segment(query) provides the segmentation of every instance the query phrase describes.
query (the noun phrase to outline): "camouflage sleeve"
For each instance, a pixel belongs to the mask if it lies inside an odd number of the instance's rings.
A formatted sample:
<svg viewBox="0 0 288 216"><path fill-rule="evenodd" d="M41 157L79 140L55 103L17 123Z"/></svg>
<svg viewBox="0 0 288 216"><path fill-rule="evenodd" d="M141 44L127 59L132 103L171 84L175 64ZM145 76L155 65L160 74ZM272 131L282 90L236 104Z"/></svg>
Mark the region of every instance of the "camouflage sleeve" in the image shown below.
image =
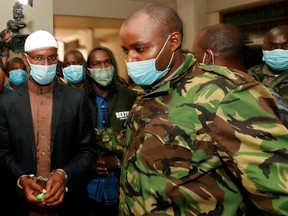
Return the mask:
<svg viewBox="0 0 288 216"><path fill-rule="evenodd" d="M240 87L229 92L225 97L218 109L213 123L212 132L218 152L226 163L229 168L248 191L253 202L262 210L272 215L288 215L288 131L286 128L276 116L271 105L273 99L268 90L261 85L258 85L250 88ZM233 170L231 167L237 167Z"/></svg>
<svg viewBox="0 0 288 216"><path fill-rule="evenodd" d="M256 80L261 82L263 79L263 70L264 64L261 64L254 66L248 69L248 74L250 75Z"/></svg>
<svg viewBox="0 0 288 216"><path fill-rule="evenodd" d="M113 152L118 155L122 155L123 153L123 144L124 130L122 131L114 131L110 128L104 130L98 131L100 130L96 131L96 132L100 138L97 142L96 142L98 146L106 150L112 151Z"/></svg>

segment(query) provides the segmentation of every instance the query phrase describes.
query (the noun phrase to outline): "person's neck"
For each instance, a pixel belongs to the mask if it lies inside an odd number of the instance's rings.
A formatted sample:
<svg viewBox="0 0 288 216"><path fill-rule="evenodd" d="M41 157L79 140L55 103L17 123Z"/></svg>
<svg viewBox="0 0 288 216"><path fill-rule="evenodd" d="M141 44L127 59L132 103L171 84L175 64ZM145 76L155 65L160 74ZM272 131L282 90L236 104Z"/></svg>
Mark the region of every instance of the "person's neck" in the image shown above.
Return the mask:
<svg viewBox="0 0 288 216"><path fill-rule="evenodd" d="M239 70L245 72L247 71L244 65L244 63L239 60L234 61L230 59L231 60L223 61L225 60L219 61L217 61L216 57L215 60L215 65L224 66L224 67L228 67Z"/></svg>
<svg viewBox="0 0 288 216"><path fill-rule="evenodd" d="M284 71L286 70L282 71L275 70L273 69L268 66L269 70L275 75L279 75L282 74L282 73L287 71L288 70Z"/></svg>
<svg viewBox="0 0 288 216"><path fill-rule="evenodd" d="M9 81L10 88L11 86L14 90L17 86L13 84L13 83Z"/></svg>
<svg viewBox="0 0 288 216"><path fill-rule="evenodd" d="M77 88L81 88L83 85L83 80L77 83L73 83L73 86Z"/></svg>
<svg viewBox="0 0 288 216"><path fill-rule="evenodd" d="M100 87L97 83L93 82L92 84L93 88L99 95L103 96L107 96L108 92L108 89L104 89Z"/></svg>

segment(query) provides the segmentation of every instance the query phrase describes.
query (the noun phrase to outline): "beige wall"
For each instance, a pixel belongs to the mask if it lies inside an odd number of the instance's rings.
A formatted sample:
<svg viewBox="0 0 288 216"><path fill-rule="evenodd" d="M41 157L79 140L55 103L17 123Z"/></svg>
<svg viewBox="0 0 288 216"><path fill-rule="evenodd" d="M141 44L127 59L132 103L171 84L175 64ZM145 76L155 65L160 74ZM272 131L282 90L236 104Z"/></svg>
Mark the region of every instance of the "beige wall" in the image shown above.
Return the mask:
<svg viewBox="0 0 288 216"><path fill-rule="evenodd" d="M127 0L83 0L81 5L79 8L79 0L34 0L32 9L28 4L23 7L23 12L25 16L23 20L28 26L20 32L25 33L29 33L39 29L43 29L53 33L53 14L62 15L92 16L96 17L117 18L124 18L133 11L147 3L147 1ZM273 1L271 0L205 0L177 0L177 6L171 3L169 6L176 8L183 20L185 28L184 47L189 49L191 46L191 39L193 39L197 31L206 25L210 25L215 23L219 23L219 12L217 11L225 10L237 7L244 7L248 5L262 4ZM7 0L1 0L0 5L0 15L1 13L0 26L1 30L6 28L6 22L10 19L12 19L12 8L15 1ZM4 16L7 19L3 19Z"/></svg>
<svg viewBox="0 0 288 216"><path fill-rule="evenodd" d="M185 49L191 50L193 42L194 39L196 35L206 24L206 2L202 0L177 0L177 9L178 13L183 21L184 33L183 43L182 47Z"/></svg>
<svg viewBox="0 0 288 216"><path fill-rule="evenodd" d="M151 2L147 1L129 0L82 0L86 3L81 4L81 7L78 6L80 0L69 0L69 4L67 4L67 0L54 0L54 15L62 15L67 16L72 15L82 17L112 18L117 19L124 19L135 10ZM95 40L91 44L89 40L83 41L83 45L87 48L87 54L95 47L99 45L104 46L109 48L113 51L118 67L118 72L121 77L128 81L129 80L126 67L124 60L125 56L120 46L120 41L118 33L120 29L111 28L111 24L107 24L107 29L116 32L112 34L107 34L104 39L99 41ZM100 19L101 24L95 20L95 28L93 30L97 35L97 29L99 26L103 26L99 28L105 28L105 24L104 27ZM176 4L167 4L175 9L176 9ZM59 32L57 27L55 32L57 37ZM79 30L74 29L74 33Z"/></svg>
<svg viewBox="0 0 288 216"><path fill-rule="evenodd" d="M80 1L81 6L79 6L79 0L53 0L54 4L54 14L61 15L65 15L88 16L96 17L111 18L126 18L131 12L144 5L152 2L150 1L126 0L82 0L82 5ZM170 6L175 8L176 4L169 4Z"/></svg>

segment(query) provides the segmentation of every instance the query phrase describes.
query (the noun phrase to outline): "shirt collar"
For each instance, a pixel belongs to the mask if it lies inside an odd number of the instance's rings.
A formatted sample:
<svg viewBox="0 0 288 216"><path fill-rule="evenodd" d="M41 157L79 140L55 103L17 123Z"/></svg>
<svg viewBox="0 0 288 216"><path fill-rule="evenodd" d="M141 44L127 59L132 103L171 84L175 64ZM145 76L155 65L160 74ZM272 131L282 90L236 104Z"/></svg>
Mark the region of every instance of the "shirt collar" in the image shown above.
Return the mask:
<svg viewBox="0 0 288 216"><path fill-rule="evenodd" d="M51 92L54 86L54 82L53 80L50 84L43 86L38 84L30 77L28 81L28 87L29 91L30 91L34 93L39 95L41 94L45 94Z"/></svg>
<svg viewBox="0 0 288 216"><path fill-rule="evenodd" d="M191 53L183 53L183 54L185 57L185 59L181 66L174 72L164 80L151 89L145 89L146 95L142 96L144 97L149 96L155 93L166 92L167 92L171 89L171 85L172 86L185 76L189 71L189 70L194 64L196 60L195 56Z"/></svg>

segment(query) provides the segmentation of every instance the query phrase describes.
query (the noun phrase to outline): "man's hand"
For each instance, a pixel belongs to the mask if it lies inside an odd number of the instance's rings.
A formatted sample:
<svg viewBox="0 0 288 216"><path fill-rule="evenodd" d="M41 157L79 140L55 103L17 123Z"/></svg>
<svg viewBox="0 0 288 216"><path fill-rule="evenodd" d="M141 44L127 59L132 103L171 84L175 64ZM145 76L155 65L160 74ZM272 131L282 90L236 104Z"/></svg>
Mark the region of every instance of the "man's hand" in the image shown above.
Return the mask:
<svg viewBox="0 0 288 216"><path fill-rule="evenodd" d="M5 43L5 44L2 49L3 52L8 53L9 53L10 49L9 49L8 45L12 39L12 32L8 30L6 31L5 32L3 36L2 36Z"/></svg>
<svg viewBox="0 0 288 216"><path fill-rule="evenodd" d="M65 174L59 171L54 171L52 175L49 178L46 184L46 192L42 200L47 206L55 206L60 204L63 202L65 193L66 191L66 179Z"/></svg>
<svg viewBox="0 0 288 216"><path fill-rule="evenodd" d="M108 175L108 174L110 171L115 169L118 168L119 164L119 159L113 154L100 154L97 159L96 166L96 174L99 175Z"/></svg>
<svg viewBox="0 0 288 216"><path fill-rule="evenodd" d="M36 195L37 196L39 194L44 193L46 192L45 188L44 188L40 185L36 183L34 178L31 178L27 176L20 179L20 183L23 188L24 193L28 202L36 204L42 204L42 201L37 199Z"/></svg>

